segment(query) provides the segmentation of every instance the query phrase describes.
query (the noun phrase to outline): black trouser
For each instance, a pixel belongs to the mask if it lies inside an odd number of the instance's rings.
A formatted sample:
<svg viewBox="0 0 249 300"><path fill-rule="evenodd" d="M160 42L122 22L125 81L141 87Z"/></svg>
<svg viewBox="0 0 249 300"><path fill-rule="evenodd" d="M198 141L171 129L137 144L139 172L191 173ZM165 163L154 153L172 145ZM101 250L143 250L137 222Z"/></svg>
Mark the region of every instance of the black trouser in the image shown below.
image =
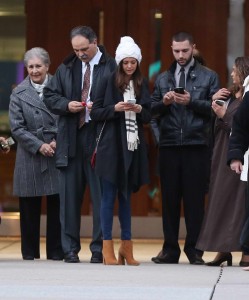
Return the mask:
<svg viewBox="0 0 249 300"><path fill-rule="evenodd" d="M183 199L184 212L187 234L185 242L184 250L189 258L196 253L195 247L200 230L204 214L204 203L206 188L206 183L208 166L210 162L208 154L208 148L204 146L181 146L177 147L170 147L160 148L159 152L160 174L162 197L162 212L164 239L163 251L171 254L172 256L179 257L180 253L180 248L178 242L181 202Z"/></svg>
<svg viewBox="0 0 249 300"><path fill-rule="evenodd" d="M41 201L42 197L19 197L20 218L21 238L21 251L23 257L29 256L35 258L40 258L40 225L41 205ZM63 257L63 254L61 244L61 229L59 216L60 206L59 194L47 196L47 218L46 241L46 248L47 258L50 259L54 257Z"/></svg>
<svg viewBox="0 0 249 300"><path fill-rule="evenodd" d="M60 169L60 197L61 203L60 212L62 245L64 253L73 252L77 253L81 250L80 237L81 215L81 209L82 201L87 184L89 185L91 197L93 222L92 233L92 240L90 246L91 252L102 252L102 235L100 217L101 195L101 186L99 177L95 174L95 170L91 167L90 160L86 153L85 147L89 142L89 135L93 133L88 129L92 124L85 123L83 127L78 131L77 140L77 147L75 157L69 159L68 166L65 168Z"/></svg>

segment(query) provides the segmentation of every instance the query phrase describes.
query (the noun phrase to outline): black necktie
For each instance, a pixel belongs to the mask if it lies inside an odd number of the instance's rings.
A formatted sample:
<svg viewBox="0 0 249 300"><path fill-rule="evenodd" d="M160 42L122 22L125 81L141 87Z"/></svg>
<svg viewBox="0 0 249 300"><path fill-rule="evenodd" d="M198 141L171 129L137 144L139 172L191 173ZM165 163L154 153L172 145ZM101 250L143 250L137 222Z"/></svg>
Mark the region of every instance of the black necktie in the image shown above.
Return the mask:
<svg viewBox="0 0 249 300"><path fill-rule="evenodd" d="M179 87L183 87L185 90L185 71L184 67L181 67L180 72L181 72L180 77L179 83Z"/></svg>

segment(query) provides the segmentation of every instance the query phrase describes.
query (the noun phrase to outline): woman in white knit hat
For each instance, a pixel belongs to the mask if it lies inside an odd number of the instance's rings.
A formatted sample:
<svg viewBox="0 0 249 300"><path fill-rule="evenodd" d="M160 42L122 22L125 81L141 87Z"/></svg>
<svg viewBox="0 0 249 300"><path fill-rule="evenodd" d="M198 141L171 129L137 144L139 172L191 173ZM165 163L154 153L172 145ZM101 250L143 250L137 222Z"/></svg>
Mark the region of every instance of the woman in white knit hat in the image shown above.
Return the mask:
<svg viewBox="0 0 249 300"><path fill-rule="evenodd" d="M103 78L102 82L98 87L97 97L92 107L91 116L92 120L96 121L100 121L100 126L103 130L99 141L95 167L96 173L101 177L103 192L101 207L101 222L103 237L103 251L104 263L110 265L123 264L140 265L133 257L133 252L131 238L131 193L139 190L142 185L149 182L148 163L146 146L143 129L143 124L149 123L151 118L150 109L150 96L147 83L141 73L139 64L142 58L140 49L131 37L125 35L121 40L116 50L116 61L118 66L116 71L108 78ZM113 212L116 196L118 196L119 204L118 214L121 228L121 244L117 260L115 256L112 238ZM105 122L105 126L101 125Z"/></svg>

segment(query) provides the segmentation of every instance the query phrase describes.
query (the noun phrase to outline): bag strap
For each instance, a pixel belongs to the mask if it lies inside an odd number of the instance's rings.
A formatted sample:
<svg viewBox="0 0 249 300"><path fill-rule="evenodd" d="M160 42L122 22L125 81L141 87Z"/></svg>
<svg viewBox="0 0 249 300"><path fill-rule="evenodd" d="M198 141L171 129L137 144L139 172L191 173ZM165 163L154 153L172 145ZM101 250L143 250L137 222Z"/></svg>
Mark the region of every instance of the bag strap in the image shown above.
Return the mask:
<svg viewBox="0 0 249 300"><path fill-rule="evenodd" d="M98 145L102 135L106 122L106 119L102 127L98 137L96 139L96 144L95 151L97 151Z"/></svg>

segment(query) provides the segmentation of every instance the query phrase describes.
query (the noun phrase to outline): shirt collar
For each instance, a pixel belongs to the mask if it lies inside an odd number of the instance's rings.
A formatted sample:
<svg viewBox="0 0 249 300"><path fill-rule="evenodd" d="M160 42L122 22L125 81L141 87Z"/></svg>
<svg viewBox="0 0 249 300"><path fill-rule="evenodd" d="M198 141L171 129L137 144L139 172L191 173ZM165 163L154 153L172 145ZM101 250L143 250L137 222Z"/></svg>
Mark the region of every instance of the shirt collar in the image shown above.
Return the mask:
<svg viewBox="0 0 249 300"><path fill-rule="evenodd" d="M94 65L100 64L99 63L100 59L102 55L102 53L97 46L97 52L93 58L89 62L91 69L93 69ZM83 68L87 67L86 66L86 64L84 61L83 63Z"/></svg>

